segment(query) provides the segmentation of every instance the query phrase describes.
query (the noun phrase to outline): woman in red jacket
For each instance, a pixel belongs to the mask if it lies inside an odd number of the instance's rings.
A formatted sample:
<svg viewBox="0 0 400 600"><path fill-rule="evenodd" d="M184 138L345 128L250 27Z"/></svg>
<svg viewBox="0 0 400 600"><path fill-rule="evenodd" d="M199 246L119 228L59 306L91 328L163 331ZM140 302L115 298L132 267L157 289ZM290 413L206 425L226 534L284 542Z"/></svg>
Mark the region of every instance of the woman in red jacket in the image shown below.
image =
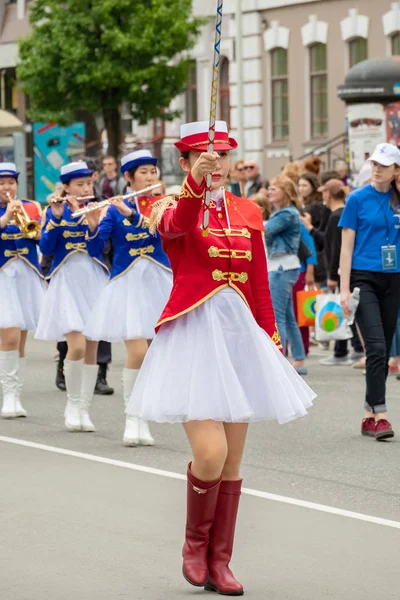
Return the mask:
<svg viewBox="0 0 400 600"><path fill-rule="evenodd" d="M240 466L249 422L274 419L283 423L305 414L315 395L282 355L269 290L261 211L255 203L232 195L222 187L228 176L230 165L230 150L237 147L235 140L229 138L226 123L217 121L214 154L207 152L208 122L182 125L181 139L176 145L181 153L180 165L187 174L179 199L163 198L153 212L151 221L157 221L164 248L171 263L174 281L171 296L157 325L158 332L147 354L127 408L127 413L158 422L183 423L194 456L188 470L187 513L183 574L190 584L226 595L243 595L243 588L229 569L241 487ZM203 199L207 174L212 174L212 197L208 235L202 231Z"/></svg>

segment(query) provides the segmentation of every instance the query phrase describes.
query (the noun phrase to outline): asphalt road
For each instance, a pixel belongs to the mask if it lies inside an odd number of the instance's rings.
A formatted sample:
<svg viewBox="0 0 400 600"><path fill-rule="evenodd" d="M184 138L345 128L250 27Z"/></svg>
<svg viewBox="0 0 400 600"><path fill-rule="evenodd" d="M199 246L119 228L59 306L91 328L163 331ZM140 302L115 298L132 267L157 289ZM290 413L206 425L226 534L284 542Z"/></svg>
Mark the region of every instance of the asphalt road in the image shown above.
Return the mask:
<svg viewBox="0 0 400 600"><path fill-rule="evenodd" d="M116 389L115 397L96 397L91 417L97 426L97 434L73 434L63 431L64 394L54 389L54 346L30 340L28 351L28 379L23 403L31 415L28 419L0 422L1 507L0 516L0 600L115 600L119 599L152 600L206 597L210 594L190 587L181 577L181 550L185 509L185 483L180 479L191 456L181 426L152 425L157 444L152 448L125 449L121 443L124 419L120 377L123 359L123 347L114 346L114 360L109 379ZM346 367L331 368L319 366L316 359L325 354L314 350L309 366L308 381L318 394L314 407L306 418L281 426L269 422L251 426L243 467L244 485L260 496L244 494L242 498L233 566L249 597L262 600L371 600L379 596L392 600L400 599L400 580L398 572L400 532L395 523L380 524L379 518L400 522L400 382L391 377L388 386L389 417L399 437L384 444L360 436L364 385L362 373ZM372 516L376 522L364 522L356 513ZM17 445L12 440L31 443L33 447ZM347 516L331 513L336 509L349 512ZM300 505L302 500L312 503L308 509ZM56 449L71 451L72 455L60 454ZM100 457L95 462L82 454ZM150 472L140 472L136 468L149 468Z"/></svg>

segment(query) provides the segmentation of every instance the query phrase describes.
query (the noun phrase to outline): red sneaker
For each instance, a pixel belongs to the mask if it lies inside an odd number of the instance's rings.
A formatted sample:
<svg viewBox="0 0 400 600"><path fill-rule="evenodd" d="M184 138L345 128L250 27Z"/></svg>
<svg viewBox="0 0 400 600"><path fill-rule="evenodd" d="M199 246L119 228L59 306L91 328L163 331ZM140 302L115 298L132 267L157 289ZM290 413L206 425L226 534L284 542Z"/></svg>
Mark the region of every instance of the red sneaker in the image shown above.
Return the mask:
<svg viewBox="0 0 400 600"><path fill-rule="evenodd" d="M390 422L385 419L381 419L375 422L375 437L377 441L388 439L394 437L394 432L390 423Z"/></svg>
<svg viewBox="0 0 400 600"><path fill-rule="evenodd" d="M364 418L362 422L361 428L361 432L363 436L366 436L375 437L376 432L375 425L375 419L371 417L367 418Z"/></svg>

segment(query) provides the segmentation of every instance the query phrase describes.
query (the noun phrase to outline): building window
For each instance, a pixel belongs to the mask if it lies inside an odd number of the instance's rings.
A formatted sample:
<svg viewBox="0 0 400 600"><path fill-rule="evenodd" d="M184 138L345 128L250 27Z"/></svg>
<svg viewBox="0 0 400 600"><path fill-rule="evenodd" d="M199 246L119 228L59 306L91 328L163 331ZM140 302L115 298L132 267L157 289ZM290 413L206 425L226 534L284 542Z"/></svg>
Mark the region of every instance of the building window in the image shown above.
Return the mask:
<svg viewBox="0 0 400 600"><path fill-rule="evenodd" d="M394 56L400 56L400 33L399 31L397 32L391 36L391 55Z"/></svg>
<svg viewBox="0 0 400 600"><path fill-rule="evenodd" d="M272 110L272 137L273 141L279 141L288 139L289 135L289 109L288 86L288 53L286 49L282 48L276 48L270 52L271 60L271 88Z"/></svg>
<svg viewBox="0 0 400 600"><path fill-rule="evenodd" d="M197 101L197 70L196 61L191 61L189 72L188 80L188 84L186 92L186 118L187 122L194 122L198 120Z"/></svg>
<svg viewBox="0 0 400 600"><path fill-rule="evenodd" d="M220 116L221 120L226 122L228 126L228 131L230 128L230 97L229 74L229 60L225 57L221 58L220 73L220 90L219 94L220 100Z"/></svg>
<svg viewBox="0 0 400 600"><path fill-rule="evenodd" d="M349 41L349 68L368 58L368 40L364 38L358 37Z"/></svg>
<svg viewBox="0 0 400 600"><path fill-rule="evenodd" d="M327 44L317 43L309 47L310 59L310 83L311 135L312 138L316 138L325 137L328 132L328 104L327 81Z"/></svg>

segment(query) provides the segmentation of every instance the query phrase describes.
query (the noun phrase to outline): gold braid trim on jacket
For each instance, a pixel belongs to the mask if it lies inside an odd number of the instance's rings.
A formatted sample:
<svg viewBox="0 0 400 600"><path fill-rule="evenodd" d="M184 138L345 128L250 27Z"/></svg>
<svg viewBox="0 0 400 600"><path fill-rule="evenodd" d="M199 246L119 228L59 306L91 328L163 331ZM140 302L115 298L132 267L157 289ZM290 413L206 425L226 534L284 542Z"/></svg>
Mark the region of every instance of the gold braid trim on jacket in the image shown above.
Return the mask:
<svg viewBox="0 0 400 600"><path fill-rule="evenodd" d="M165 197L154 203L150 217L149 222L149 232L154 236L162 219L162 217L166 209L173 207L174 209L177 205L178 197L171 195Z"/></svg>

